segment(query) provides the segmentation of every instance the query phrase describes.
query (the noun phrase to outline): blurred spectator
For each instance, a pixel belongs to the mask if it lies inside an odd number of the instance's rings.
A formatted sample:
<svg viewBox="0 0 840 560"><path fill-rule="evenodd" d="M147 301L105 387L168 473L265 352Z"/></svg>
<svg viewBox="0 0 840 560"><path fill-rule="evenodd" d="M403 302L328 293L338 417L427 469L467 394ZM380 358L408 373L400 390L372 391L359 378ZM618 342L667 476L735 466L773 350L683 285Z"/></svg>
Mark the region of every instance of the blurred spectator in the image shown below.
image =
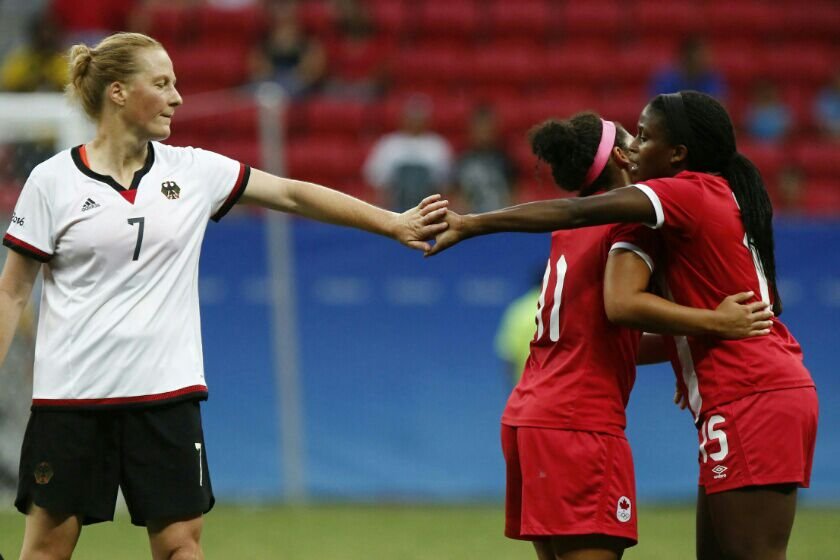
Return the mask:
<svg viewBox="0 0 840 560"><path fill-rule="evenodd" d="M515 179L515 167L511 159L502 147L498 133L496 115L490 107L480 106L474 110L469 122L469 148L461 155L456 163L454 175L455 183L468 206L469 212L486 212L509 206Z"/></svg>
<svg viewBox="0 0 840 560"><path fill-rule="evenodd" d="M497 355L505 364L507 374L512 386L516 385L521 377L526 362L530 353L530 343L536 333L536 314L543 281L543 268L539 267L535 272L532 288L514 300L505 308L495 336L494 346Z"/></svg>
<svg viewBox="0 0 840 560"><path fill-rule="evenodd" d="M802 207L805 185L805 179L802 170L798 167L791 165L782 168L778 174L776 184L776 190L777 196L775 202L775 209L781 212L790 213L794 213L800 211Z"/></svg>
<svg viewBox="0 0 840 560"><path fill-rule="evenodd" d="M840 138L840 69L829 84L819 92L814 105L814 117L819 128L828 135L834 138Z"/></svg>
<svg viewBox="0 0 840 560"><path fill-rule="evenodd" d="M780 99L778 89L772 82L765 80L760 80L754 86L752 98L745 114L745 130L753 139L768 142L777 142L783 140L790 130L791 126L791 111Z"/></svg>
<svg viewBox="0 0 840 560"><path fill-rule="evenodd" d="M326 68L326 60L324 48L319 41L306 35L297 17L297 3L291 0L278 0L269 3L267 8L271 21L269 30L265 39L253 52L251 58L251 77L254 82L273 81L282 86L291 97L303 97L317 91L323 84Z"/></svg>
<svg viewBox="0 0 840 560"><path fill-rule="evenodd" d="M428 195L445 190L452 166L452 150L446 139L428 129L432 108L431 100L424 96L412 96L403 105L401 129L385 135L375 143L364 165L365 178L372 185L387 192L393 209L403 211L416 205Z"/></svg>
<svg viewBox="0 0 840 560"><path fill-rule="evenodd" d="M4 90L19 92L52 91L62 91L68 79L68 66L60 42L60 31L51 18L44 16L37 16L29 23L27 44L12 52L3 63L0 72L0 84Z"/></svg>
<svg viewBox="0 0 840 560"><path fill-rule="evenodd" d="M720 99L725 95L725 86L723 78L712 66L708 49L704 41L698 38L692 38L685 41L680 48L679 58L676 66L666 69L655 75L651 87L651 94L671 93L686 90L694 90L706 93Z"/></svg>
<svg viewBox="0 0 840 560"><path fill-rule="evenodd" d="M389 44L387 38L376 34L370 15L365 6L357 0L335 0L334 5L336 16L336 34L328 43L328 54L330 74L329 90L331 94L361 98L370 98L379 96L385 88L387 80Z"/></svg>
<svg viewBox="0 0 840 560"><path fill-rule="evenodd" d="M77 0L50 0L50 12L55 21L64 31L64 44L70 44L84 42L88 44L95 44L105 36L112 32L128 29L128 22L138 4L137 0L86 0L82 3Z"/></svg>

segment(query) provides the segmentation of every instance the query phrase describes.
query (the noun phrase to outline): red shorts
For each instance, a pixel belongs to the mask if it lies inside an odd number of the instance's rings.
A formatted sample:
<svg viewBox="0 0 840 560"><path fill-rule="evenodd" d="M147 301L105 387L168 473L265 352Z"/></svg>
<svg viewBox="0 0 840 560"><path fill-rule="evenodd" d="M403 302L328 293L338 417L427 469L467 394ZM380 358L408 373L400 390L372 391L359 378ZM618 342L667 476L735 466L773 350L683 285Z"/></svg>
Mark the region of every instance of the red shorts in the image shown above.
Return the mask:
<svg viewBox="0 0 840 560"><path fill-rule="evenodd" d="M506 516L505 536L516 539L535 540L550 536L598 534L628 539L628 547L637 543L637 532L634 470L631 451L626 438L597 433L556 429L503 426L501 434L503 452L507 467Z"/></svg>
<svg viewBox="0 0 840 560"><path fill-rule="evenodd" d="M700 467L699 484L709 494L750 486L790 483L795 483L802 487L809 487L816 436L818 416L818 402L815 387L807 387L757 393L717 407L703 414L698 432L700 444L699 463Z"/></svg>

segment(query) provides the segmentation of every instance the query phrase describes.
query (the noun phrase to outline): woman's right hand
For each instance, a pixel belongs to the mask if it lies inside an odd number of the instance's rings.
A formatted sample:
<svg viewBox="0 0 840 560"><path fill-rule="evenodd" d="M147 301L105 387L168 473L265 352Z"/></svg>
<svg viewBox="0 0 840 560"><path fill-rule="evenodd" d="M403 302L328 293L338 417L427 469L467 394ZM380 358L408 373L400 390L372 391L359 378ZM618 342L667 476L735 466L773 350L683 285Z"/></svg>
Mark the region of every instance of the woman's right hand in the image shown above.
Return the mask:
<svg viewBox="0 0 840 560"><path fill-rule="evenodd" d="M425 252L425 256L432 256L437 254L456 244L469 236L467 234L465 228L465 217L448 209L445 218L448 228L435 236L435 244L431 249Z"/></svg>
<svg viewBox="0 0 840 560"><path fill-rule="evenodd" d="M772 319L774 315L769 304L761 301L743 304L755 296L753 291L736 294L726 297L715 310L717 322L716 331L719 337L727 339L738 339L750 337L768 335L772 326Z"/></svg>

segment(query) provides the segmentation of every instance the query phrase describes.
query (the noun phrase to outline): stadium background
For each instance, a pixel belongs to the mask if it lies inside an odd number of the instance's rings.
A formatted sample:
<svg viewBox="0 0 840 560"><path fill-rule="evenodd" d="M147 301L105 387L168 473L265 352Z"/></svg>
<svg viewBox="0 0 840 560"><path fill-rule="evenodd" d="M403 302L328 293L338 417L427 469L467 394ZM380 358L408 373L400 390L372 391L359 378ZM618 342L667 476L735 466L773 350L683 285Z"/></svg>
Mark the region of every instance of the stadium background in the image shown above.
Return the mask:
<svg viewBox="0 0 840 560"><path fill-rule="evenodd" d="M244 1L11 1L0 3L0 59L25 42L27 21L36 13L53 13L62 30L60 44L126 28L142 30L161 40L172 55L185 105L176 115L171 143L212 149L258 167L282 170L291 177L320 182L385 205L387 197L365 183L361 168L377 137L397 128L404 101L420 93L433 104L432 127L461 151L467 144L467 122L475 105L490 104L497 112L505 145L519 169L513 200L533 200L559 194L528 152L524 131L539 120L592 108L632 129L656 73L676 60L682 40L696 36L707 42L713 66L726 82L725 102L737 124L744 125L757 81L772 80L791 113L793 125L781 141L757 141L741 129L738 146L760 167L778 204L776 232L784 319L801 342L821 395L821 416L812 490L801 493L805 507L835 509L840 502L840 382L835 374L840 310L840 199L840 142L822 131L813 109L816 97L840 70L840 9L835 2L725 2L493 0L371 0L359 2L373 22L368 36L350 50L341 32L336 1L299 1L297 15L307 35L324 44L326 81L365 81L364 70L377 69L376 87L357 96L328 87L283 101L278 115L260 106L245 63L271 20L260 3ZM350 501L379 504L498 503L503 493L503 466L498 444L498 419L510 387L501 361L493 354L493 337L505 305L528 288L548 249L548 236L502 235L475 240L428 262L384 239L337 228L241 211L208 228L201 267L202 320L206 369L211 393L204 415L214 487L223 505ZM628 415L628 434L634 449L640 502L644 504L688 503L693 499L696 471L696 436L688 416L671 406L672 374L666 367L640 368ZM3 370L5 385L0 482L11 483L23 420L32 331L24 330ZM7 220L26 169L61 147L50 130L22 141L0 133L0 199ZM776 179L790 164L804 174L802 193L792 202ZM2 95L0 107L27 107L25 99Z"/></svg>

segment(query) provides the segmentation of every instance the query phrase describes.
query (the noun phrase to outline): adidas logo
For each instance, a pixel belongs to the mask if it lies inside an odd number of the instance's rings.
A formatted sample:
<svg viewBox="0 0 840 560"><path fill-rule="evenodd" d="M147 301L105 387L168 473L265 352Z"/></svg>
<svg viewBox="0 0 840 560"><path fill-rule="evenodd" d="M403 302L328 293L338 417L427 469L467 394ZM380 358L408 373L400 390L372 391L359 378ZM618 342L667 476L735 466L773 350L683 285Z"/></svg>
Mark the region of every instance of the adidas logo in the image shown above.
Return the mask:
<svg viewBox="0 0 840 560"><path fill-rule="evenodd" d="M88 198L85 202L81 210L83 212L99 207L101 206L92 199L93 198Z"/></svg>

